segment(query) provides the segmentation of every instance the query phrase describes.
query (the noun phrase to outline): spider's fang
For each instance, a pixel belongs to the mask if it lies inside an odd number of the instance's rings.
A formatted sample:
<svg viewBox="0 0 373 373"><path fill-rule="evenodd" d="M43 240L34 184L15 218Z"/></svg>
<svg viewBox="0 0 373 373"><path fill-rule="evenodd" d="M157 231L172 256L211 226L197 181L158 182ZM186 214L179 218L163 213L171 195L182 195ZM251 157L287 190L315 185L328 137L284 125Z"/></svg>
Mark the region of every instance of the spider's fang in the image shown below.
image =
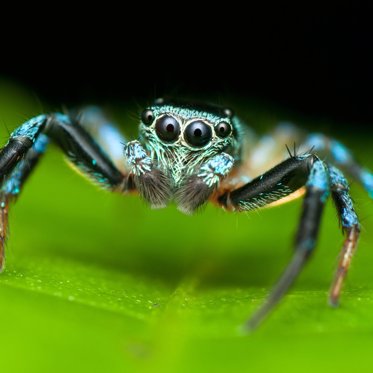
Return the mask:
<svg viewBox="0 0 373 373"><path fill-rule="evenodd" d="M165 207L170 199L171 195L170 181L166 174L162 171L154 168L150 171L134 177L134 181L136 186L139 191L140 195L151 205L151 207L156 209Z"/></svg>
<svg viewBox="0 0 373 373"><path fill-rule="evenodd" d="M186 177L181 186L177 191L175 198L178 205L178 209L185 213L190 214L200 207L206 202L221 180L228 175L232 168L234 163L234 158L224 152L214 157L203 165L200 169L198 174Z"/></svg>
<svg viewBox="0 0 373 373"><path fill-rule="evenodd" d="M180 188L176 191L175 198L177 204L180 211L186 214L191 214L200 207L206 203L214 188L209 187L203 180L202 178L196 175L192 175L184 180L184 181Z"/></svg>

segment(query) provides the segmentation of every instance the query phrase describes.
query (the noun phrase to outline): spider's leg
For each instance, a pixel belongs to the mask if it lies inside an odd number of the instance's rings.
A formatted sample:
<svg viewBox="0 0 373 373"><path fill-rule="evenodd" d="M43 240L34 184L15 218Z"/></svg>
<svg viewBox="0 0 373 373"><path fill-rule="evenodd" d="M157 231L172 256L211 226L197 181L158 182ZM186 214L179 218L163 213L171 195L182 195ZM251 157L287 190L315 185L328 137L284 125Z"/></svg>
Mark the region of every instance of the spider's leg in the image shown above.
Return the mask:
<svg viewBox="0 0 373 373"><path fill-rule="evenodd" d="M216 188L221 180L225 178L229 173L234 165L234 161L233 157L225 153L222 153L215 156L211 159L203 164L196 173L185 178L181 186L176 192L175 199L179 210L189 214L193 212L205 203Z"/></svg>
<svg viewBox="0 0 373 373"><path fill-rule="evenodd" d="M0 153L0 181L3 182L4 178L9 174L22 158L34 144L44 129L48 118L46 115L40 115L27 121L11 133L9 140L1 150Z"/></svg>
<svg viewBox="0 0 373 373"><path fill-rule="evenodd" d="M15 201L19 194L24 183L38 162L41 156L45 151L48 141L47 136L41 134L30 149L25 156L7 176L3 178L0 189L0 272L3 271L5 258L5 246L7 237L8 225L8 211L11 202Z"/></svg>
<svg viewBox="0 0 373 373"><path fill-rule="evenodd" d="M86 130L76 121L68 115L60 114L52 114L48 119L44 131L62 150L73 164L93 181L97 183L101 187L113 190L123 190L126 188L125 181L125 176L113 163L107 154Z"/></svg>
<svg viewBox="0 0 373 373"><path fill-rule="evenodd" d="M308 155L291 157L272 169L242 187L222 195L219 200L223 205L234 210L245 211L263 206L285 197L303 186L307 187L303 203L303 209L295 243L295 252L291 261L265 303L246 324L246 329L253 329L258 325L280 300L292 284L308 259L316 244L322 212L329 193L329 180L327 166L315 156L308 153Z"/></svg>
<svg viewBox="0 0 373 373"><path fill-rule="evenodd" d="M22 159L37 140L40 135L45 134L55 142L64 152L67 156L69 160L92 179L104 187L114 189L122 186L125 175L120 172L114 165L108 156L103 150L82 126L72 118L67 115L57 113L52 115L41 115L28 121L13 131L8 142L2 149L0 153L0 178L7 176Z"/></svg>
<svg viewBox="0 0 373 373"><path fill-rule="evenodd" d="M94 106L88 106L79 111L78 115L79 123L95 140L110 158L117 168L124 173L128 173L124 160L123 153L124 145L128 142L119 130L117 125L107 117L107 116L101 108Z"/></svg>
<svg viewBox="0 0 373 373"><path fill-rule="evenodd" d="M340 142L334 139L329 138L323 134L315 133L309 135L306 139L304 145L306 149L313 148L315 152L326 156L329 162L342 169L345 171L360 183L368 193L371 198L373 198L373 173L369 170L361 165L356 161L348 148Z"/></svg>
<svg viewBox="0 0 373 373"><path fill-rule="evenodd" d="M358 218L354 209L352 200L349 194L349 186L347 181L341 171L332 166L329 166L331 191L332 193L332 197L338 213L341 225L346 237L342 248L340 260L336 274L331 288L329 300L331 305L336 306L338 302L344 278L345 278L357 245L357 243L360 231L360 226Z"/></svg>
<svg viewBox="0 0 373 373"><path fill-rule="evenodd" d="M44 151L49 138L58 144L72 162L92 179L102 186L113 190L117 189L122 190L126 187L125 183L126 175L121 173L113 164L110 159L84 128L70 117L62 114L40 115L26 122L11 133L9 140L0 152L0 270L4 265L4 249L7 233L7 220L10 203L18 196L22 187Z"/></svg>

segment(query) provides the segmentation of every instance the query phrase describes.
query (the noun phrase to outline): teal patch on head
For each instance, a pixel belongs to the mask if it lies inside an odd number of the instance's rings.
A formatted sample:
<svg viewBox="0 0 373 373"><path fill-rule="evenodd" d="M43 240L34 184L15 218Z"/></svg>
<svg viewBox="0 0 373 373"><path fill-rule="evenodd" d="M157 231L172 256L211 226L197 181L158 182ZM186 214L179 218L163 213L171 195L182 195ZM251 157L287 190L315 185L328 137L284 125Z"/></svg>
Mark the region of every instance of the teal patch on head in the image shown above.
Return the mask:
<svg viewBox="0 0 373 373"><path fill-rule="evenodd" d="M157 105L149 107L154 113L155 117L165 114L172 114L185 120L190 120L194 118L203 119L207 120L209 122L214 125L218 124L223 120L231 124L230 118L223 116L219 116L210 112L187 108L170 105Z"/></svg>
<svg viewBox="0 0 373 373"><path fill-rule="evenodd" d="M198 171L200 166L219 154L225 153L233 157L235 161L240 159L242 129L240 123L231 111L219 107L196 105L165 103L161 102L148 107L143 113L140 129L139 141L156 165L172 178L175 186L179 185L184 178ZM168 141L167 126L161 120L166 117L170 117L170 131L177 126L178 130L177 136ZM226 135L219 132L219 124L224 122L229 126ZM144 120L144 113L149 115Z"/></svg>

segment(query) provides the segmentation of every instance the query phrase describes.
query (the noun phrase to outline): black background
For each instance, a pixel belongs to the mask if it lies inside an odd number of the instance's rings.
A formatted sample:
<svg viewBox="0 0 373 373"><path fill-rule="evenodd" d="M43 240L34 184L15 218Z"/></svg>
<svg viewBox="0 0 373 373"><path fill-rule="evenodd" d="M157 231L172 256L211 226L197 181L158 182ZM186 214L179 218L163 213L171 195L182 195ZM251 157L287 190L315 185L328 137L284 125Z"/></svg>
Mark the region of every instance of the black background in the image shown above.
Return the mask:
<svg viewBox="0 0 373 373"><path fill-rule="evenodd" d="M295 14L274 11L258 19L250 11L237 9L230 14L225 8L208 23L204 14L192 19L187 16L186 21L164 16L148 25L142 13L134 14L135 22L147 24L142 38L133 26L118 25L109 36L101 34L102 29L88 32L72 42L57 41L51 51L40 48L35 56L7 66L1 75L21 84L33 91L43 100L56 104L75 105L88 102L104 103L148 99L166 94L171 95L202 95L222 98L226 95L237 95L257 100L269 105L273 104L306 116L330 120L335 125L372 132L373 114L372 105L373 73L371 11L366 9L338 9L327 16L319 12L313 15L308 10Z"/></svg>

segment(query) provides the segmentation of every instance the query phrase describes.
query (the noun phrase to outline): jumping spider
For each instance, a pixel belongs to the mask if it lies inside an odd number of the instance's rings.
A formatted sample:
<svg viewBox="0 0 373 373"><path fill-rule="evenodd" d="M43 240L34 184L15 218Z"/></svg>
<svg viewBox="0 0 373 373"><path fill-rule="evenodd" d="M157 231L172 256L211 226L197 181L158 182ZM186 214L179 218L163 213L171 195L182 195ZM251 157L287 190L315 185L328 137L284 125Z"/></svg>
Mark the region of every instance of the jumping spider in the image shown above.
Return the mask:
<svg viewBox="0 0 373 373"><path fill-rule="evenodd" d="M339 264L330 293L330 304L337 305L344 280L357 244L360 227L349 192L349 185L341 169L361 183L368 193L373 198L373 174L358 164L344 145L321 134L306 135L289 124L281 124L270 134L258 139L231 110L207 105L196 105L159 99L142 112L138 140L128 142L98 108L90 107L82 111L78 120L75 116L60 113L39 115L29 120L13 131L8 142L1 150L0 157L1 188L0 195L0 268L4 266L4 249L7 233L7 220L10 203L16 199L23 185L51 140L57 144L75 166L92 180L104 188L121 193L136 192L154 208L161 208L173 201L183 213L191 214L209 200L229 211L246 211L286 202L304 194L302 213L295 241L295 250L293 258L264 304L245 325L248 329L257 326L288 290L310 256L316 244L322 212L330 193L334 202L345 237ZM299 150L292 153L286 145L295 142L299 144Z"/></svg>

